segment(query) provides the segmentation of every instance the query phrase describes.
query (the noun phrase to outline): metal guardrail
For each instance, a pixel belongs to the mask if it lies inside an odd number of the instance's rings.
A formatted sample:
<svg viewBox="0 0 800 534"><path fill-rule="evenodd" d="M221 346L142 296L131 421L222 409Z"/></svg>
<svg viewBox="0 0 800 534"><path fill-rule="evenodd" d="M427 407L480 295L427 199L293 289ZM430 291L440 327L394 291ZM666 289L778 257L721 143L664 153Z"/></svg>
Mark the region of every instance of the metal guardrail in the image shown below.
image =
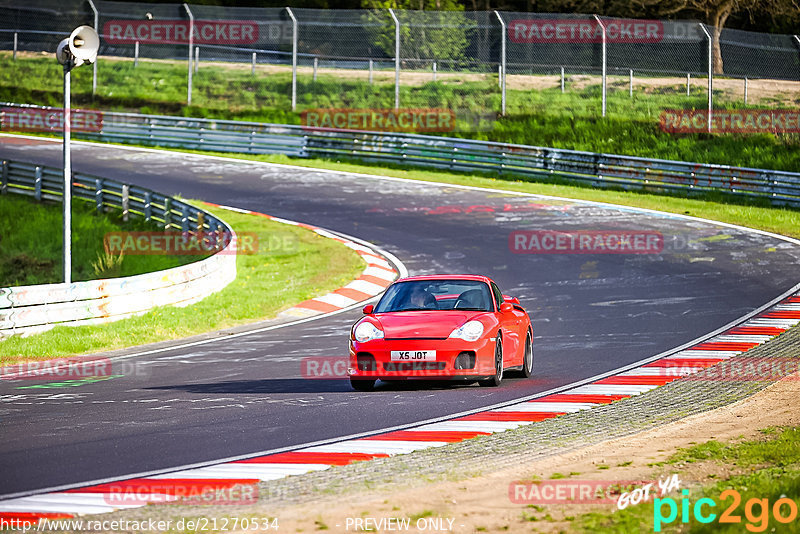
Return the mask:
<svg viewBox="0 0 800 534"><path fill-rule="evenodd" d="M0 288L0 337L16 334L29 334L44 331L58 325L77 325L109 322L145 312L157 306L191 304L223 288L236 277L235 234L226 224L211 214L174 198L144 188L90 175L73 173L73 196L95 203L98 211L121 210L123 218L139 217L157 224L164 229L196 234L223 232L232 238L225 249L205 259L170 269L128 277L61 284L49 284ZM60 200L63 193L62 170L7 160L0 163L0 192L31 196L38 200Z"/></svg>
<svg viewBox="0 0 800 534"><path fill-rule="evenodd" d="M388 133L312 128L300 126L106 112L91 112L103 116L91 131L73 131L73 136L92 140L153 146L252 154L284 154L294 157L345 157L370 162L401 164L455 171L477 172L544 179L562 179L596 186L659 192L670 191L688 194L715 191L736 195L768 199L773 204L800 207L800 173L699 163L673 161L444 137L399 133ZM34 118L48 113L59 114L60 109L0 103L0 126L3 130L24 129L35 123L33 119L20 124L20 117L29 114Z"/></svg>

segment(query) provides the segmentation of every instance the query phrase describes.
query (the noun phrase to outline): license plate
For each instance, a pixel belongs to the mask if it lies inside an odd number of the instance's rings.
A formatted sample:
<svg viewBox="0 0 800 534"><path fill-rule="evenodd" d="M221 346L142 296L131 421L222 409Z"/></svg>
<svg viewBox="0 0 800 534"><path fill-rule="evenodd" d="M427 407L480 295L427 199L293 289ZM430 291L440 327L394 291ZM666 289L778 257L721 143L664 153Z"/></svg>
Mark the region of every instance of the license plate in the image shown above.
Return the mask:
<svg viewBox="0 0 800 534"><path fill-rule="evenodd" d="M436 350L423 350L421 351L391 351L391 361L436 361Z"/></svg>

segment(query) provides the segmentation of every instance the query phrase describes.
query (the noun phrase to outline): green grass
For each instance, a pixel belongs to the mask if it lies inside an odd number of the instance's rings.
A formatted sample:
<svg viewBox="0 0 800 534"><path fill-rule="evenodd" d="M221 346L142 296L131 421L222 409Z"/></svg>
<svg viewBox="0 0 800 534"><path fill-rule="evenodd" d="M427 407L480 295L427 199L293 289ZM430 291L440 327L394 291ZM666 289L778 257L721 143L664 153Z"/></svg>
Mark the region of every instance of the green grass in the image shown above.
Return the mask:
<svg viewBox="0 0 800 534"><path fill-rule="evenodd" d="M445 80L400 88L403 108L440 107L485 115L478 131L464 131L447 134L477 139L656 158L800 171L800 138L797 134L775 135L748 135L668 134L659 129L659 114L666 108L705 109L705 91L697 86L692 96L686 97L682 84L636 92L633 98L617 87L608 93L608 117L600 117L599 85L571 86L564 95L557 87L539 90L507 90L507 117L497 118L501 98L495 80L473 81ZM142 62L135 69L132 62L100 58L97 95L91 96L91 69L77 69L73 75L73 105L102 109L249 121L300 124L301 114L290 112L291 74L287 69L251 77L249 69L233 66L205 65L194 77L193 106L186 106L186 67L184 62ZM395 92L390 82L373 83L340 75L321 74L315 83L306 73L298 76L298 111L311 108L393 108ZM0 54L0 100L60 107L62 94L60 67L49 57L28 57L12 61L9 54ZM717 99L717 109L741 107L741 103L721 95ZM800 99L796 101L772 103L780 107L793 107Z"/></svg>
<svg viewBox="0 0 800 534"><path fill-rule="evenodd" d="M0 287L54 283L63 282L63 268L62 208L60 204L37 202L31 197L11 194L0 196L0 228L4 229L0 242ZM104 236L110 232L155 230L155 226L135 218L123 223L119 212L98 214L91 203L76 200L72 207L72 281L79 281L133 275L165 269L196 261L203 256L126 255L109 258L103 246Z"/></svg>
<svg viewBox="0 0 800 534"><path fill-rule="evenodd" d="M35 360L116 349L141 344L184 337L273 317L280 311L302 301L340 287L358 276L364 265L360 257L347 247L333 240L324 238L306 229L271 221L265 218L203 206L230 225L237 233L252 232L258 235L259 254L237 256L237 278L223 290L193 305L184 308L161 307L139 316L103 325L74 327L58 327L50 331L26 338L12 337L0 342L0 364L9 364L24 360Z"/></svg>
<svg viewBox="0 0 800 534"><path fill-rule="evenodd" d="M785 428L778 432L766 433L766 439L745 441L738 443L721 443L713 441L679 451L669 459L667 463L702 461L712 461L733 468L745 469L745 472L703 487L691 487L684 484L683 489L688 488L689 516L687 523L683 524L680 510L683 495L676 493L670 494L677 504L678 516L662 531L671 532L675 531L697 533L728 532L770 532L793 533L800 532L800 522L797 518L788 524L781 524L773 519L766 521L759 506L748 502L752 499L767 499L770 515L776 500L786 497L797 503L800 496L800 428ZM577 518L575 527L582 532L622 533L652 529L654 525L654 502L635 505L613 513L596 512L584 514ZM713 509L705 506L702 513L714 512L718 517L713 521L704 525L695 520L691 511L700 498L709 498L718 504ZM733 516L740 516L741 523L719 523L719 516L729 505ZM726 490L735 490L741 495L741 501L735 508L733 498L722 493ZM784 504L782 513L788 516L789 508ZM668 514L667 505L662 505L662 513ZM749 507L750 516L746 515Z"/></svg>

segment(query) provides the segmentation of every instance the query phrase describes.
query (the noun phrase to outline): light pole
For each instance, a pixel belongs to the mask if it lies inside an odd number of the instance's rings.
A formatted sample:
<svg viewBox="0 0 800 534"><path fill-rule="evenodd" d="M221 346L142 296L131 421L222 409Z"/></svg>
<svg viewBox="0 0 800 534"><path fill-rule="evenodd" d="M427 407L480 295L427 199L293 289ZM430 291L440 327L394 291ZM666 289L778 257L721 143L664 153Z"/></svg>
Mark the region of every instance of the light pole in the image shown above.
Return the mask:
<svg viewBox="0 0 800 534"><path fill-rule="evenodd" d="M70 73L73 68L86 64L92 64L96 59L99 46L99 38L97 33L91 26L81 26L72 31L70 36L59 43L56 53L57 60L63 65L64 79L63 146L63 268L65 284L71 284L71 184L70 133L71 118L70 101Z"/></svg>

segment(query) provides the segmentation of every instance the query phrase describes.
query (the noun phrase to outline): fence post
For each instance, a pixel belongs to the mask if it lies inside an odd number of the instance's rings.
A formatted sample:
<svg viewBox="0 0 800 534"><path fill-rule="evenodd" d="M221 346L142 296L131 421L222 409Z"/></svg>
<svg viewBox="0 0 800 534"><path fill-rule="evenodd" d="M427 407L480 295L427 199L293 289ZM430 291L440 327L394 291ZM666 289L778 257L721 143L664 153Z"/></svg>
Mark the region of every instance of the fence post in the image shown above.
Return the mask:
<svg viewBox="0 0 800 534"><path fill-rule="evenodd" d="M687 79L686 77L687 84L686 95L689 96L690 96L690 89L691 75L688 71L687 73Z"/></svg>
<svg viewBox="0 0 800 534"><path fill-rule="evenodd" d="M96 210L98 213L102 212L103 206L103 179L95 179L95 196Z"/></svg>
<svg viewBox="0 0 800 534"><path fill-rule="evenodd" d="M12 60L16 61L18 46L18 33L14 31L13 38L13 51Z"/></svg>
<svg viewBox="0 0 800 534"><path fill-rule="evenodd" d="M295 112L296 108L297 72L297 59L298 37L298 22L290 7L285 7L286 10L292 22L293 31L292 40L292 83L291 106L291 110Z"/></svg>
<svg viewBox="0 0 800 534"><path fill-rule="evenodd" d="M389 12L395 24L395 109L399 109L400 101L399 93L400 73L400 52L401 48L400 37L400 23L395 14L393 9L389 8Z"/></svg>
<svg viewBox="0 0 800 534"><path fill-rule="evenodd" d="M100 35L99 26L99 13L94 4L92 0L87 0L88 3L93 13L93 26L95 31ZM96 95L97 83L97 63L96 59L93 63L93 72L92 91L92 95Z"/></svg>
<svg viewBox="0 0 800 534"><path fill-rule="evenodd" d="M371 58L369 61L369 84L371 85L373 82L373 61Z"/></svg>
<svg viewBox="0 0 800 534"><path fill-rule="evenodd" d="M255 75L256 66L257 58L257 54L258 53L254 52L252 54L252 64L251 73L254 77Z"/></svg>
<svg viewBox="0 0 800 534"><path fill-rule="evenodd" d="M197 73L199 69L199 62L200 50L199 46L196 46L194 50L194 72Z"/></svg>
<svg viewBox="0 0 800 534"><path fill-rule="evenodd" d="M318 61L318 57L314 57L313 62L313 81L316 82L317 80Z"/></svg>
<svg viewBox="0 0 800 534"><path fill-rule="evenodd" d="M189 28L188 51L188 75L187 98L187 105L191 105L192 101L192 63L193 41L194 19L193 15L188 5L184 2L183 6L189 18Z"/></svg>
<svg viewBox="0 0 800 534"><path fill-rule="evenodd" d="M3 160L0 166L0 194L7 194L8 180L8 160Z"/></svg>
<svg viewBox="0 0 800 534"><path fill-rule="evenodd" d="M134 68L138 67L139 57L139 41L135 41L134 52Z"/></svg>
<svg viewBox="0 0 800 534"><path fill-rule="evenodd" d="M506 115L506 25L502 18L496 9L494 12L501 26L502 35L501 36L500 80L501 90L501 115Z"/></svg>
<svg viewBox="0 0 800 534"><path fill-rule="evenodd" d="M708 132L712 132L712 121L713 99L713 43L711 34L703 23L699 24L708 41L708 113L707 118Z"/></svg>
<svg viewBox="0 0 800 534"><path fill-rule="evenodd" d="M748 78L746 75L744 78L744 104L747 105L748 99Z"/></svg>
<svg viewBox="0 0 800 534"><path fill-rule="evenodd" d="M629 95L632 99L633 93L633 69L629 69Z"/></svg>
<svg viewBox="0 0 800 534"><path fill-rule="evenodd" d="M42 168L36 165L34 175L35 180L34 185L34 199L41 202L42 173Z"/></svg>
<svg viewBox="0 0 800 534"><path fill-rule="evenodd" d="M130 186L127 184L123 184L122 187L121 203L122 211L122 218L124 222L127 222L129 217L129 210L130 190Z"/></svg>
<svg viewBox="0 0 800 534"><path fill-rule="evenodd" d="M606 27L598 16L594 15L595 19L602 30L602 105L601 103L602 111L602 116L606 117L606 109L607 103L606 99L607 83L607 36Z"/></svg>
<svg viewBox="0 0 800 534"><path fill-rule="evenodd" d="M437 62L435 61L433 61L432 66L433 78L433 82L436 82L437 80Z"/></svg>

